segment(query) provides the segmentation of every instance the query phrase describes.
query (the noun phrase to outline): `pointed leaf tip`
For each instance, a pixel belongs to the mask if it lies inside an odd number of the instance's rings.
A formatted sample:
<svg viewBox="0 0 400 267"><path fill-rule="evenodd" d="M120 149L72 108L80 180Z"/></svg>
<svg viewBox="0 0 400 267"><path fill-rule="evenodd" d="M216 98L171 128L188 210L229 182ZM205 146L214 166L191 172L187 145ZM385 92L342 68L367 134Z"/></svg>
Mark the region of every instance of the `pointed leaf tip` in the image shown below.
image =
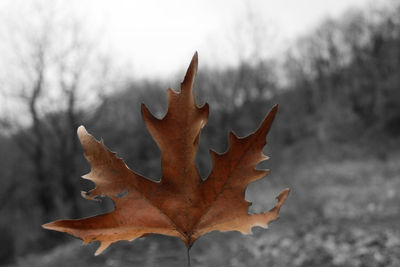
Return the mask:
<svg viewBox="0 0 400 267"><path fill-rule="evenodd" d="M40 226L44 229L52 229L48 226L52 223L45 223L47 224L43 224Z"/></svg>
<svg viewBox="0 0 400 267"><path fill-rule="evenodd" d="M277 196L278 201L285 200L288 196L290 192L290 190L291 189L287 188L285 189L280 193L278 197Z"/></svg>
<svg viewBox="0 0 400 267"><path fill-rule="evenodd" d="M272 120L275 116L278 110L278 104L275 104L269 112L268 116L271 116L272 118Z"/></svg>
<svg viewBox="0 0 400 267"><path fill-rule="evenodd" d="M78 136L80 139L84 136L88 134L88 133L84 126L82 125L78 127L77 132Z"/></svg>
<svg viewBox="0 0 400 267"><path fill-rule="evenodd" d="M196 51L195 54L193 56L189 66L186 72L185 78L184 79L182 83L182 90L185 88L183 85L188 85L190 89L191 88L193 87L194 79L196 75L198 66L198 54ZM188 83L190 84L187 84Z"/></svg>
<svg viewBox="0 0 400 267"><path fill-rule="evenodd" d="M283 190L276 198L278 202L278 205L276 207L278 208L278 212L280 208L283 204L288 196L290 192L290 190L291 189L287 188Z"/></svg>
<svg viewBox="0 0 400 267"><path fill-rule="evenodd" d="M198 53L196 50L193 56L191 61L196 61L196 66L198 62Z"/></svg>
<svg viewBox="0 0 400 267"><path fill-rule="evenodd" d="M269 131L276 115L278 110L278 106L279 105L275 104L261 123L257 131L258 131L264 132L265 136Z"/></svg>
<svg viewBox="0 0 400 267"><path fill-rule="evenodd" d="M111 245L111 242L107 242L103 241L98 248L95 253L95 256L98 256L99 255L106 249Z"/></svg>
<svg viewBox="0 0 400 267"><path fill-rule="evenodd" d="M49 223L47 223L40 226L44 229L51 230L59 231L62 227L61 228L59 224L58 226L58 221L54 221Z"/></svg>

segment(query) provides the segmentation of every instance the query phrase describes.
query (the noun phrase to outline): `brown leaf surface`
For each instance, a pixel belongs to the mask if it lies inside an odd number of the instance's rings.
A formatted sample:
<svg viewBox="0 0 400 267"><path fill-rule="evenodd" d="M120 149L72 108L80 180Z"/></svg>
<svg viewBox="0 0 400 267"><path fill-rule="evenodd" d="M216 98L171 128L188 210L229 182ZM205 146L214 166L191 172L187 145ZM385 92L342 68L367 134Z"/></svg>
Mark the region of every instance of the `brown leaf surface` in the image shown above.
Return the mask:
<svg viewBox="0 0 400 267"><path fill-rule="evenodd" d="M97 186L88 193L82 192L83 197L93 200L99 196L107 196L113 200L115 208L112 212L88 218L73 220L61 220L43 225L44 228L68 233L82 239L84 243L100 240L101 244L96 252L97 256L112 243L122 240L133 240L147 234L155 233L179 237L189 247L202 235L211 231L239 231L245 234L250 232L252 227L257 226L266 227L270 221L277 219L279 210L289 193L289 189L285 189L277 198L278 204L268 212L250 215L247 210L251 203L244 199L245 191L249 183L267 176L268 171L255 169L257 164L267 159L262 150L266 143L266 137L277 111L277 105L272 109L255 132L244 138L239 138L231 132L229 149L221 155L211 150L213 168L209 176L204 182L200 176L195 164L195 159L201 130L206 123L209 112L208 103L199 108L196 104L192 90L198 61L196 52L191 62L179 92L168 88L168 112L161 120L154 117L143 104L142 113L147 128L158 145L161 151L162 177L160 182L155 182L144 177L129 169L124 162L86 131L82 125L78 130L79 138L85 151L85 155L91 166L91 172L83 177L94 182Z"/></svg>

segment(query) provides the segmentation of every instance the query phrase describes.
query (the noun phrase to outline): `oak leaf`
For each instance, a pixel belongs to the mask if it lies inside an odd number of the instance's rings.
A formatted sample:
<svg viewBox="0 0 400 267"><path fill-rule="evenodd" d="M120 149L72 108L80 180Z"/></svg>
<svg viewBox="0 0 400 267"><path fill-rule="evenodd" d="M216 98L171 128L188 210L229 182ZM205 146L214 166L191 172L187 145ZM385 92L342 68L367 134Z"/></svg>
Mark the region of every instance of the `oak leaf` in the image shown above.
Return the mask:
<svg viewBox="0 0 400 267"><path fill-rule="evenodd" d="M99 196L112 198L115 208L112 212L88 218L72 220L61 220L42 225L44 228L68 233L83 240L84 243L95 241L102 242L96 253L97 256L111 244L121 240L131 241L148 234L154 233L179 237L189 248L202 235L215 230L222 231L238 231L246 234L251 232L251 228L255 226L267 227L270 221L277 219L279 210L290 192L286 188L277 198L278 204L268 212L256 214L249 214L248 209L251 203L245 200L245 191L249 183L267 176L268 171L255 169L257 164L267 159L262 150L266 143L266 137L277 111L277 106L273 107L256 131L244 138L239 138L231 131L229 139L230 144L228 150L221 155L211 150L212 162L212 169L207 179L202 180L194 163L201 129L205 126L209 112L208 103L198 108L192 91L198 60L196 52L191 62L179 92L168 88L168 111L162 119L155 118L143 104L142 113L147 128L158 145L161 151L162 177L160 182L152 181L129 169L125 163L106 147L102 141L98 141L81 126L78 129L78 135L84 149L85 155L91 166L91 172L82 177L94 182L97 186L89 192L82 192L83 197L92 200Z"/></svg>

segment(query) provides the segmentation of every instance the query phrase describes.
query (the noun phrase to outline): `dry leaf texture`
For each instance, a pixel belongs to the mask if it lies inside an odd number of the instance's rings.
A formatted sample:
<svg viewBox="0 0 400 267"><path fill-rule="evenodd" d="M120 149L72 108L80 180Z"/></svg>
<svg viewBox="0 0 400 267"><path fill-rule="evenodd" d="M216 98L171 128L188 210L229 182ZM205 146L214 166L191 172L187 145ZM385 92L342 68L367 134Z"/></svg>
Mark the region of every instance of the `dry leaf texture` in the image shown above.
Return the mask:
<svg viewBox="0 0 400 267"><path fill-rule="evenodd" d="M124 162L86 131L82 125L78 130L78 135L84 149L85 155L91 166L91 172L83 177L94 182L97 186L88 193L82 192L83 197L93 200L99 196L107 196L113 200L115 208L112 212L88 218L73 220L61 220L43 225L44 228L68 233L82 239L84 243L98 241L102 243L96 252L97 256L112 243L122 240L132 240L145 235L153 233L179 237L189 247L202 235L211 231L238 231L245 234L250 232L252 227L257 226L266 227L270 221L277 219L279 210L290 192L287 188L277 197L278 203L274 208L267 212L256 214L248 214L248 208L251 203L245 200L245 190L249 183L262 178L269 173L265 170L257 170L256 165L268 158L261 152L266 143L266 137L277 111L275 105L255 132L244 138L239 138L231 131L228 150L221 155L211 150L212 162L212 169L208 178L203 182L195 165L195 159L201 130L206 124L209 112L208 103L201 107L196 105L192 89L197 68L198 57L196 52L191 62L179 92L168 88L168 110L163 119L156 119L143 104L142 114L148 130L158 145L161 151L162 177L160 182L155 182L129 169Z"/></svg>

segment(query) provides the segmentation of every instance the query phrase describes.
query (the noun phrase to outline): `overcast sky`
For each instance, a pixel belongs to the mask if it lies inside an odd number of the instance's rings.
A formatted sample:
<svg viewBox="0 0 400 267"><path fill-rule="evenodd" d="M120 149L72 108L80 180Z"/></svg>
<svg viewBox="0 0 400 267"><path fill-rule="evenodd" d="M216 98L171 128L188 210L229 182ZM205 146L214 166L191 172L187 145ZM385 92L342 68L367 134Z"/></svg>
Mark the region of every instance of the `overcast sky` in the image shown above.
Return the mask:
<svg viewBox="0 0 400 267"><path fill-rule="evenodd" d="M365 0L258 0L254 1L236 0L203 0L199 1L185 0L160 1L154 0L139 1L125 0L114 1L106 0L93 0L80 7L86 12L88 11L95 21L103 23L105 31L105 39L109 40L115 49L121 56L130 60L136 73L140 72L144 75L154 74L169 75L186 66L195 50L199 51L200 64L217 65L236 62L238 51L246 44L240 44L244 40L234 40L245 36L236 38L235 34L246 29L239 29L241 25L246 23L246 13L253 13L257 21L262 23L268 40L264 40L266 48L272 51L277 50L290 40L314 27L324 16L336 16L348 8L368 5L369 1Z"/></svg>
<svg viewBox="0 0 400 267"><path fill-rule="evenodd" d="M157 0L138 1L134 0L70 0L68 5L83 17L88 28L101 32L103 42L117 57L131 64L134 75L142 77L151 76L167 76L175 73L186 66L195 51L199 52L200 64L218 66L235 63L238 59L238 54L251 43L246 35L246 16L249 12L253 14L252 18L261 25L259 31L265 32L262 49L263 55L276 54L298 35L303 34L311 29L326 16L336 16L348 8L371 5L371 0L252 0L197 0L171 0L167 1ZM16 0L1 0L10 4L15 6ZM24 3L35 0L23 0Z"/></svg>

